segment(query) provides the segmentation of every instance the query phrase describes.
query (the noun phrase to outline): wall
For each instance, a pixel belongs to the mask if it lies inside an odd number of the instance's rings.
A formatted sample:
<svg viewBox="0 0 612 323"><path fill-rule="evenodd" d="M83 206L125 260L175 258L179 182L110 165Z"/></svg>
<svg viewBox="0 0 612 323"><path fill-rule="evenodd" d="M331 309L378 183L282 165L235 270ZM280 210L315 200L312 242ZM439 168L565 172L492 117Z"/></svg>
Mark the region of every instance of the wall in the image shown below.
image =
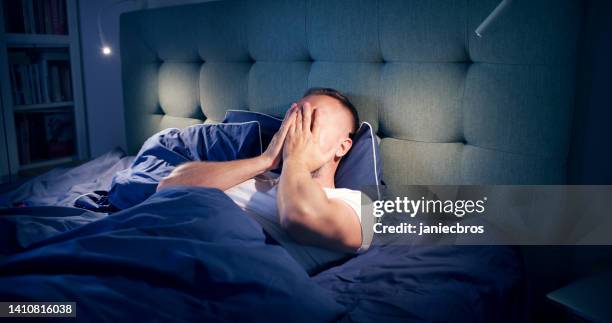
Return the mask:
<svg viewBox="0 0 612 323"><path fill-rule="evenodd" d="M81 38L84 89L85 93L89 139L91 158L94 158L118 146L125 149L126 144L124 127L123 108L119 41L119 16L123 12L144 8L151 8L200 2L204 2L208 0L145 0L118 2L114 0L79 1L79 18ZM100 10L104 10L101 20L106 40L112 47L113 54L109 56L101 55L97 24L97 15Z"/></svg>
<svg viewBox="0 0 612 323"><path fill-rule="evenodd" d="M579 62L577 95L572 134L572 140L568 162L568 184L612 184L612 125L612 94L609 86L612 75L612 20L612 0L585 0L585 21L583 32L584 38L581 47L581 57ZM528 273L533 294L532 322L556 321L554 315L559 313L559 309L554 307L545 299L544 295L573 281L580 277L588 276L606 269L612 268L612 246L533 246L522 248L527 260Z"/></svg>
<svg viewBox="0 0 612 323"><path fill-rule="evenodd" d="M612 137L612 128L610 124L612 120L612 96L610 92L610 79L612 75L612 28L612 1L606 0L588 0L586 4L586 22L584 26L584 42L582 46L582 56L579 64L577 101L569 162L568 177L570 184L612 184Z"/></svg>
<svg viewBox="0 0 612 323"><path fill-rule="evenodd" d="M106 37L113 46L113 55L105 56L100 53L100 42L98 34L96 21L98 12L116 1L110 0L100 1L79 1L79 13L82 55L83 77L91 159L94 158L117 146L125 148L125 138L122 95L119 48L115 47L118 42L118 17L121 11L137 9L137 4L127 3L116 6L105 11L102 21Z"/></svg>

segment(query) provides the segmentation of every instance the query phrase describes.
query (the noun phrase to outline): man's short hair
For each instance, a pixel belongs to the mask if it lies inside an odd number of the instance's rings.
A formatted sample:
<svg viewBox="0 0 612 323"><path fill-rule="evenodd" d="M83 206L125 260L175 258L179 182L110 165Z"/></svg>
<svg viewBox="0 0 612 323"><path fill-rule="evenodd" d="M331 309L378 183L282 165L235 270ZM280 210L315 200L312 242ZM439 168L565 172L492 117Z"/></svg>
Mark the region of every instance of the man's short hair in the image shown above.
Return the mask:
<svg viewBox="0 0 612 323"><path fill-rule="evenodd" d="M309 89L304 93L303 98L312 95L322 95L334 98L340 102L345 108L349 110L352 116L353 120L352 128L350 134L351 136L356 132L360 125L360 121L358 113L356 109L349 99L339 91L332 88L314 87Z"/></svg>

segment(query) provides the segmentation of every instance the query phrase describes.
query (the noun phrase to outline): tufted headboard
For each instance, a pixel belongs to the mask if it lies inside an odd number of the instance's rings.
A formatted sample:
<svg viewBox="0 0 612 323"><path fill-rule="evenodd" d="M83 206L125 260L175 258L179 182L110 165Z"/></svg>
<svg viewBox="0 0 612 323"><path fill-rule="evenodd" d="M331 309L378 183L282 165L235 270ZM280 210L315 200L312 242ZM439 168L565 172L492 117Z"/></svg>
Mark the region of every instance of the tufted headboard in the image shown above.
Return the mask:
<svg viewBox="0 0 612 323"><path fill-rule="evenodd" d="M518 0L492 24L481 39L473 32L500 0L367 0L345 1L315 0L260 0L254 1L218 1L126 13L121 16L121 55L128 150L133 155L148 136L166 127L183 127L198 123L221 121L226 109L246 109L280 115L311 86L333 87L345 92L357 107L362 119L371 123L380 137L384 180L390 184L541 184L564 183L574 101L577 51L581 36L582 4L579 0Z"/></svg>

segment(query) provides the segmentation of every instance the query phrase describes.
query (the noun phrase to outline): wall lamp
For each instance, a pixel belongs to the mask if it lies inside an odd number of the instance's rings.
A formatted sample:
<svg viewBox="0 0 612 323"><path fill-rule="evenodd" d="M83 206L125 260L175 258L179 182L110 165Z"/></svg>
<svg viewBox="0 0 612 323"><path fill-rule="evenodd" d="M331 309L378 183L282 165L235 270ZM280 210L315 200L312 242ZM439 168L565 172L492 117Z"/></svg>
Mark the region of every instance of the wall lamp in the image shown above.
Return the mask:
<svg viewBox="0 0 612 323"><path fill-rule="evenodd" d="M106 11L119 4L127 2L131 2L140 3L140 9L144 9L148 7L147 0L114 0L109 3L101 7L97 15L97 24L98 34L101 46L100 49L102 54L106 56L112 55L113 51L111 46L109 42L107 42L103 29L102 22L102 17Z"/></svg>

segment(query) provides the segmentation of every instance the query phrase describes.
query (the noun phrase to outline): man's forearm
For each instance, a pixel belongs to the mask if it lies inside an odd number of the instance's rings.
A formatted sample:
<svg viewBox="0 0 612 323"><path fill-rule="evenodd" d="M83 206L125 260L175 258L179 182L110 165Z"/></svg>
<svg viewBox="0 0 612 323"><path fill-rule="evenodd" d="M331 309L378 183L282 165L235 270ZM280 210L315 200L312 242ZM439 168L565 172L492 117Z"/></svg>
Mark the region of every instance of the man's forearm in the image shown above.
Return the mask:
<svg viewBox="0 0 612 323"><path fill-rule="evenodd" d="M281 224L293 239L301 243L332 249L344 252L352 252L358 249L361 244L361 236L360 223L353 210L346 204L336 199L329 199L318 182L313 179L307 167L298 161L285 160L279 184L277 205L279 210L279 216Z"/></svg>
<svg viewBox="0 0 612 323"><path fill-rule="evenodd" d="M312 179L312 176L305 166L296 161L288 160L284 162L278 190L278 199L279 215L281 224L305 222L300 217L304 217L311 216L317 213L314 208L321 206L328 202L327 196L318 183Z"/></svg>
<svg viewBox="0 0 612 323"><path fill-rule="evenodd" d="M182 185L191 186L200 186L217 188L221 190L226 190L268 170L271 164L271 161L262 156L252 158L239 160L220 162L189 162L178 167L168 176L161 181L158 186L158 190L165 187Z"/></svg>

